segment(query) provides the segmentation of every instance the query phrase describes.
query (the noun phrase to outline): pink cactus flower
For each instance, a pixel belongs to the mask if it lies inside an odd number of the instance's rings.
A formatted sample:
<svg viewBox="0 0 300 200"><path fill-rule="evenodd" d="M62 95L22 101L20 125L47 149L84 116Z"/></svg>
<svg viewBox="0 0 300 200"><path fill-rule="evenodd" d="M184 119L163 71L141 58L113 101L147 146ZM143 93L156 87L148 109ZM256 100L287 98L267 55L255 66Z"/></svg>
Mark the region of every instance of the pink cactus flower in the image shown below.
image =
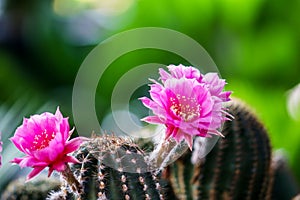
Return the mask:
<svg viewBox="0 0 300 200"><path fill-rule="evenodd" d="M154 124L163 124L167 127L166 134L166 139L173 138L178 142L184 139L186 140L191 150L194 136L208 137L212 134L223 136L217 129L221 128L222 124L225 120L229 120L231 116L227 113L223 106L223 103L230 100L229 96L232 93L227 91L223 92L224 87L226 83L225 80L220 79L216 73L210 73L203 75L195 67L190 67L170 65L168 67L170 74L163 69L159 69L160 77L162 84L152 80L150 92L151 99L145 97L139 98L145 106L152 110L154 116L148 116L141 120Z"/></svg>
<svg viewBox="0 0 300 200"><path fill-rule="evenodd" d="M23 123L16 131L14 136L11 139L14 145L22 152L26 154L25 157L20 158L16 158L10 162L18 164L21 167L30 167L34 168L27 177L27 180L29 180L41 172L44 168L49 167L49 171L48 175L49 177L54 170L61 172L65 170L67 163L78 163L79 161L75 158L68 155L70 153L78 149L82 141L82 137L79 137L69 140L73 130L70 131L68 120L68 117L64 119L58 107L55 114L46 112L42 114L32 116L28 119L24 118Z"/></svg>

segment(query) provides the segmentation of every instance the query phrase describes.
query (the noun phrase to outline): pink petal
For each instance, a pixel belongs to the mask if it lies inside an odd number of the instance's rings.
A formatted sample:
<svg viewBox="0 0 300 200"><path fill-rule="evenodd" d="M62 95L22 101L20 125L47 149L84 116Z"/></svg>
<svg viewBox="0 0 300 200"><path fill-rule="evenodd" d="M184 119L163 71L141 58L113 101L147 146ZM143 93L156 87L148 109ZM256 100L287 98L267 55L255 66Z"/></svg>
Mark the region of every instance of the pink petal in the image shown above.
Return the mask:
<svg viewBox="0 0 300 200"><path fill-rule="evenodd" d="M74 138L67 142L65 147L64 148L64 154L67 154L74 151L78 149L81 144L84 140L87 140L87 138L81 137L78 137Z"/></svg>
<svg viewBox="0 0 300 200"><path fill-rule="evenodd" d="M80 163L80 161L74 157L72 156L67 156L64 158L64 162L67 163L72 163L77 164L75 163Z"/></svg>
<svg viewBox="0 0 300 200"><path fill-rule="evenodd" d="M202 76L201 75L198 69L195 68L190 66L191 67L186 67L181 64L177 66L173 65L169 65L168 68L171 73L172 77L175 78L179 79L183 77L190 79L198 79Z"/></svg>
<svg viewBox="0 0 300 200"><path fill-rule="evenodd" d="M154 124L159 124L163 123L164 120L161 119L157 116L147 116L149 117L142 118L141 121L143 121Z"/></svg>
<svg viewBox="0 0 300 200"><path fill-rule="evenodd" d="M27 177L26 179L26 183L28 181L41 172L45 167L35 167Z"/></svg>
<svg viewBox="0 0 300 200"><path fill-rule="evenodd" d="M164 81L168 79L171 78L171 75L164 70L165 69L160 68L159 70L160 78L162 81L162 82L166 82Z"/></svg>
<svg viewBox="0 0 300 200"><path fill-rule="evenodd" d="M63 143L62 143L55 141L51 144L50 144L48 148L47 147L48 151L48 156L50 161L54 161L55 160L62 154L64 150L64 146Z"/></svg>
<svg viewBox="0 0 300 200"><path fill-rule="evenodd" d="M9 162L13 163L18 164L25 158L14 158L14 159Z"/></svg>
<svg viewBox="0 0 300 200"><path fill-rule="evenodd" d="M63 117L63 116L59 109L59 107L58 105L56 112L55 113L55 117L56 117L58 121L62 121Z"/></svg>
<svg viewBox="0 0 300 200"><path fill-rule="evenodd" d="M48 177L50 177L54 170L54 168L52 167L50 167L48 173Z"/></svg>
<svg viewBox="0 0 300 200"><path fill-rule="evenodd" d="M167 99L164 104L164 109L165 109L167 114L169 115L167 116L173 119L179 119L177 115L175 115L177 114L173 112L175 111L171 109L172 105L172 103L177 104L181 103L178 100L178 99L172 90L168 89L166 89L165 94L166 92ZM170 99L173 99L173 102L170 101Z"/></svg>
<svg viewBox="0 0 300 200"><path fill-rule="evenodd" d="M61 143L63 146L65 144L64 135L63 133L60 132L56 133L56 134L54 138L50 143L53 141L55 141L57 143Z"/></svg>
<svg viewBox="0 0 300 200"><path fill-rule="evenodd" d="M57 120L52 114L50 115L46 116L48 117L43 117L41 120L40 124L39 124L42 130L43 131L47 130L48 133L53 133L54 131L54 133L58 131L57 124Z"/></svg>
<svg viewBox="0 0 300 200"><path fill-rule="evenodd" d="M155 103L150 99L147 97L143 97L138 99L142 101L142 102L147 108L154 109L158 107L156 103Z"/></svg>
<svg viewBox="0 0 300 200"><path fill-rule="evenodd" d="M11 142L22 152L24 152L24 150L22 146L21 145L22 141L19 140L23 140L19 137L15 136L11 138L10 137Z"/></svg>
<svg viewBox="0 0 300 200"><path fill-rule="evenodd" d="M59 172L64 171L66 167L66 164L63 162L56 162L58 163L54 163L52 167L53 169ZM47 174L49 175L52 173Z"/></svg>
<svg viewBox="0 0 300 200"><path fill-rule="evenodd" d="M184 134L184 137L187 143L190 150L192 151L193 143L193 136L186 134Z"/></svg>
<svg viewBox="0 0 300 200"><path fill-rule="evenodd" d="M163 86L157 83L158 84L152 84L151 87L150 91L150 95L153 101L160 105L161 106L162 106L161 102L161 98L164 90Z"/></svg>
<svg viewBox="0 0 300 200"><path fill-rule="evenodd" d="M69 131L69 134L68 141L69 139L72 135L75 129L75 127L73 127L72 130Z"/></svg>
<svg viewBox="0 0 300 200"><path fill-rule="evenodd" d="M43 149L36 151L33 152L33 156L38 160L40 160L44 162L50 163L51 162L49 157L49 153L53 152L48 148L44 148L46 149ZM49 152L50 151L52 152Z"/></svg>
<svg viewBox="0 0 300 200"><path fill-rule="evenodd" d="M220 136L224 138L225 136L220 132L214 129L210 130L209 129L208 133L211 134Z"/></svg>
<svg viewBox="0 0 300 200"><path fill-rule="evenodd" d="M64 142L68 140L70 136L70 129L68 121L68 118L63 118L63 120L61 121L59 129L61 134L62 134L63 138L62 140L64 141ZM71 133L72 135L72 132Z"/></svg>
<svg viewBox="0 0 300 200"><path fill-rule="evenodd" d="M223 92L218 96L224 101L228 101L231 99L229 98L232 93L232 91L225 91L227 92Z"/></svg>
<svg viewBox="0 0 300 200"><path fill-rule="evenodd" d="M31 157L24 157L20 163L19 164L21 168L26 167L40 167L44 166L44 167L48 165L48 163L46 162L41 161L36 159L37 158Z"/></svg>
<svg viewBox="0 0 300 200"><path fill-rule="evenodd" d="M159 115L165 115L165 110L160 106L162 105L160 105L146 97L143 97L138 99L141 100L145 107L146 107L152 110L154 114Z"/></svg>
<svg viewBox="0 0 300 200"><path fill-rule="evenodd" d="M172 136L173 138L174 136L176 140L176 136L179 130L179 128L174 126L168 126L166 131L166 135L165 139L167 139Z"/></svg>

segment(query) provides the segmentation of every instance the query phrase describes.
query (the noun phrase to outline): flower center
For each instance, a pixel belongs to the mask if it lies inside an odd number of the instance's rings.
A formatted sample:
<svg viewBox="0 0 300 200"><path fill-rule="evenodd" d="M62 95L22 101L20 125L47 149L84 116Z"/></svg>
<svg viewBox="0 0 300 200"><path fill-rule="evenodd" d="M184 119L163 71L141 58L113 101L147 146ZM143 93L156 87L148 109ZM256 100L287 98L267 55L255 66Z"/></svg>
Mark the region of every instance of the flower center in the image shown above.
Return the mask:
<svg viewBox="0 0 300 200"><path fill-rule="evenodd" d="M39 134L35 135L32 145L31 150L40 150L48 146L49 146L50 141L53 139L54 139L55 135L56 135L55 132L50 133L45 129L44 131Z"/></svg>
<svg viewBox="0 0 300 200"><path fill-rule="evenodd" d="M200 117L200 113L201 109L200 105L195 97L187 97L183 95L178 94L176 95L177 99L176 99L172 97L170 99L172 106L171 104L171 109L174 113L175 114L180 117L185 121L190 121L198 117Z"/></svg>

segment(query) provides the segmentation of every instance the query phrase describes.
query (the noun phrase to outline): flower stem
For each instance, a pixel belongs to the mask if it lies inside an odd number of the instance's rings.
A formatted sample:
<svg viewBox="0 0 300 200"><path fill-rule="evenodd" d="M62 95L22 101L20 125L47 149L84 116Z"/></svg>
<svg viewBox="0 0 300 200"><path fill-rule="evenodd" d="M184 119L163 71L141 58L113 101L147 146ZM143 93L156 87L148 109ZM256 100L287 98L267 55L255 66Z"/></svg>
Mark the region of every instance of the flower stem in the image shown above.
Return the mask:
<svg viewBox="0 0 300 200"><path fill-rule="evenodd" d="M82 192L82 188L80 184L76 178L75 177L73 173L70 168L70 167L66 162L66 167L64 171L61 172L61 173L63 177L66 181L71 187L72 191L77 192L75 193L80 194Z"/></svg>

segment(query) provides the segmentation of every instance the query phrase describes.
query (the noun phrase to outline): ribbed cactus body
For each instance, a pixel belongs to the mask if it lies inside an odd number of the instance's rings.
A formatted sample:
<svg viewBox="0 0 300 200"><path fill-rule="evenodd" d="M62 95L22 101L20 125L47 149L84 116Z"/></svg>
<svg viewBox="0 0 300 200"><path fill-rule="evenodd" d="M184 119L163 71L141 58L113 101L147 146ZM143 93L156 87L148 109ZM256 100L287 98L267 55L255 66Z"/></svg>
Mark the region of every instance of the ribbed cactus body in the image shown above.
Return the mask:
<svg viewBox="0 0 300 200"><path fill-rule="evenodd" d="M194 152L187 151L180 159L170 166L166 177L170 180L172 187L174 191L180 199L247 199L269 199L272 185L271 154L271 150L268 136L264 127L257 119L245 106L238 102L234 102L229 107L229 112L234 116L234 120L225 122L222 132L226 138L220 138L216 145L207 156L194 165L190 162Z"/></svg>
<svg viewBox="0 0 300 200"><path fill-rule="evenodd" d="M72 187L67 182L62 186L62 190L58 193L55 193L47 199L67 199L66 196L70 199L92 200L113 199L119 200L120 199L129 200L134 199L138 200L145 199L149 200L162 199L166 199L162 188L159 181L159 174L149 171L147 162L142 150L138 148L138 146L131 142L114 136L105 135L103 136L95 137L81 145L75 156L81 163L73 165L71 169L81 186L81 193L72 192Z"/></svg>

